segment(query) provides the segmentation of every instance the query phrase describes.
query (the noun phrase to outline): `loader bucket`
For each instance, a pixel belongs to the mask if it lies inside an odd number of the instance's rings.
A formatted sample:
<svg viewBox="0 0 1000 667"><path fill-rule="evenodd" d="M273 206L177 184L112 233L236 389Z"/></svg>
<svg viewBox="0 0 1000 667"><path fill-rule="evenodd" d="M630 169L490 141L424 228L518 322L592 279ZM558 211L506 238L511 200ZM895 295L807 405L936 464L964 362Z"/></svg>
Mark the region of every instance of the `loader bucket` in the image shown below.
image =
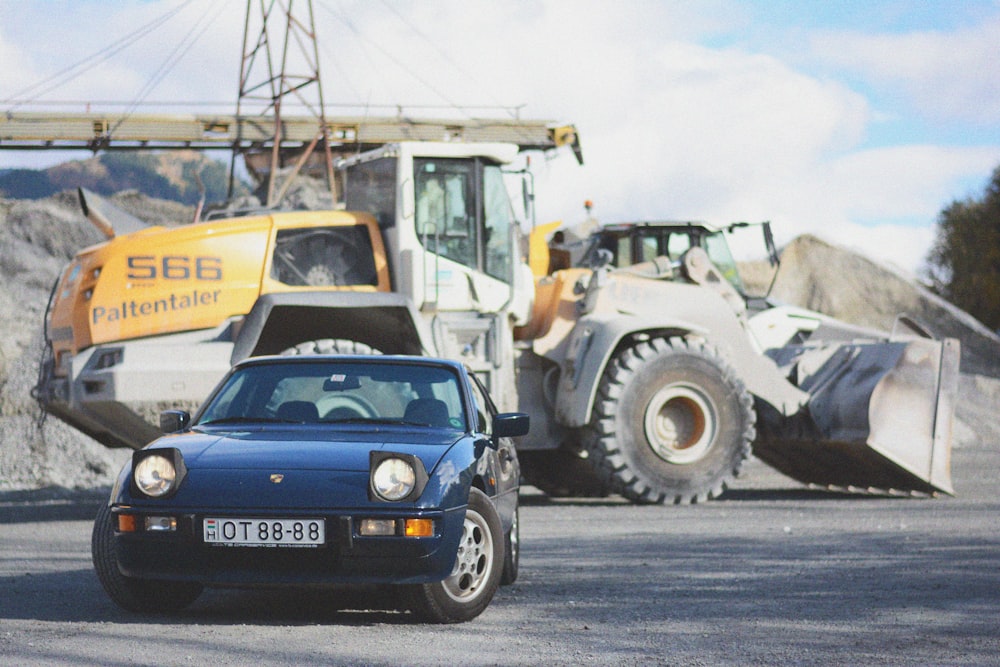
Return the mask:
<svg viewBox="0 0 1000 667"><path fill-rule="evenodd" d="M788 373L791 380L811 396L804 409L787 418L759 400L759 435L754 444L754 454L775 469L800 482L835 489L881 493L954 494L950 472L952 426L959 376L959 342L953 339L912 338L883 342L788 346L768 353Z"/></svg>

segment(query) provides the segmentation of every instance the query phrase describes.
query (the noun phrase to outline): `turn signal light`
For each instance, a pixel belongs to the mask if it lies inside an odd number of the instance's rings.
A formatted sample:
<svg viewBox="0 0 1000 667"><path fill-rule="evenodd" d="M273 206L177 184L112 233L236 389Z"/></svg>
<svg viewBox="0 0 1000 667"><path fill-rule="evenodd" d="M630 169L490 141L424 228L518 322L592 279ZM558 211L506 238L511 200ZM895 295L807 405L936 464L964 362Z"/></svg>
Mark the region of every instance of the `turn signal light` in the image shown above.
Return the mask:
<svg viewBox="0 0 1000 667"><path fill-rule="evenodd" d="M426 519L415 518L405 520L405 536L410 537L430 537L434 535L434 522L430 519Z"/></svg>
<svg viewBox="0 0 1000 667"><path fill-rule="evenodd" d="M118 524L118 528L119 532L137 532L137 520L136 515L120 514L117 516Z"/></svg>

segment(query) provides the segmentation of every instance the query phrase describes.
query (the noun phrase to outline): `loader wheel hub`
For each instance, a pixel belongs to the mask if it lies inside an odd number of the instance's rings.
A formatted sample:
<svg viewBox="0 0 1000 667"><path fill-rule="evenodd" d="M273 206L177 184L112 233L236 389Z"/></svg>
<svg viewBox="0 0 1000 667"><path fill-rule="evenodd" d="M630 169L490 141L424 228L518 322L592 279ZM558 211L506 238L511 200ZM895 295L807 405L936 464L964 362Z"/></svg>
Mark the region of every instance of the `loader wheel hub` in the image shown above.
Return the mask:
<svg viewBox="0 0 1000 667"><path fill-rule="evenodd" d="M647 404L644 420L644 429L647 443L656 455L671 464L688 464L700 460L710 448L715 435L717 421L715 417L716 412L709 398L695 387L684 385L670 385L659 390Z"/></svg>

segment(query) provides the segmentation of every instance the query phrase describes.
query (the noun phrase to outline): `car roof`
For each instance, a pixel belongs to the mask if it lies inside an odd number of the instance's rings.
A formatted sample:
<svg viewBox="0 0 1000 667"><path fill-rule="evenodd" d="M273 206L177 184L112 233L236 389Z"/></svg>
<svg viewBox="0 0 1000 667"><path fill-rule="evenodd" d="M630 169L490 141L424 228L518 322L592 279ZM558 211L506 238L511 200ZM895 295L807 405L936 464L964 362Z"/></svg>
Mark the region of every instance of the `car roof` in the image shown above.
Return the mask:
<svg viewBox="0 0 1000 667"><path fill-rule="evenodd" d="M286 364L291 363L300 364L336 362L341 363L357 363L369 365L375 364L384 365L414 365L444 367L450 368L461 372L465 370L465 366L460 362L448 359L411 355L309 354L305 355L272 355L246 358L234 365L233 369L254 365Z"/></svg>

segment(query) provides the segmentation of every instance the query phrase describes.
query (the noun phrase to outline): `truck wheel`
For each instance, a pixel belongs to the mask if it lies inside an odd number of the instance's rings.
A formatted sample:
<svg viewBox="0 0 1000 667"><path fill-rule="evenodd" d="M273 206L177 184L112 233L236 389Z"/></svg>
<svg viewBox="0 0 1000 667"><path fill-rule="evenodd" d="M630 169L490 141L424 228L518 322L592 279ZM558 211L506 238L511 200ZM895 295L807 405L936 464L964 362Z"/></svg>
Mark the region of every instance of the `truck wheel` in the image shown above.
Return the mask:
<svg viewBox="0 0 1000 667"><path fill-rule="evenodd" d="M602 379L589 431L588 450L616 491L636 503L661 503L668 501L677 504L702 502L721 494L749 457L755 433L755 414L751 396L729 365L708 344L677 338L657 338L623 350L609 364Z"/></svg>
<svg viewBox="0 0 1000 667"><path fill-rule="evenodd" d="M413 612L425 620L438 623L451 623L468 621L482 613L491 601L499 585L503 566L503 552L504 536L500 519L489 498L482 492L473 487L470 492L469 502L453 571L444 581L416 585L411 588L412 599L411 606Z"/></svg>
<svg viewBox="0 0 1000 667"><path fill-rule="evenodd" d="M611 491L610 483L595 469L592 460L587 452L574 450L566 446L562 446L556 449L540 450L530 450L518 453L525 481L552 497L607 497Z"/></svg>
<svg viewBox="0 0 1000 667"><path fill-rule="evenodd" d="M363 343L345 339L320 339L300 343L281 352L282 355L340 354L375 355L381 354L381 352Z"/></svg>
<svg viewBox="0 0 1000 667"><path fill-rule="evenodd" d="M109 597L119 606L129 611L146 613L169 612L177 611L190 605L202 593L203 585L196 583L138 579L124 576L118 568L114 536L113 519L109 505L103 504L98 512L92 534L92 560L99 580Z"/></svg>

